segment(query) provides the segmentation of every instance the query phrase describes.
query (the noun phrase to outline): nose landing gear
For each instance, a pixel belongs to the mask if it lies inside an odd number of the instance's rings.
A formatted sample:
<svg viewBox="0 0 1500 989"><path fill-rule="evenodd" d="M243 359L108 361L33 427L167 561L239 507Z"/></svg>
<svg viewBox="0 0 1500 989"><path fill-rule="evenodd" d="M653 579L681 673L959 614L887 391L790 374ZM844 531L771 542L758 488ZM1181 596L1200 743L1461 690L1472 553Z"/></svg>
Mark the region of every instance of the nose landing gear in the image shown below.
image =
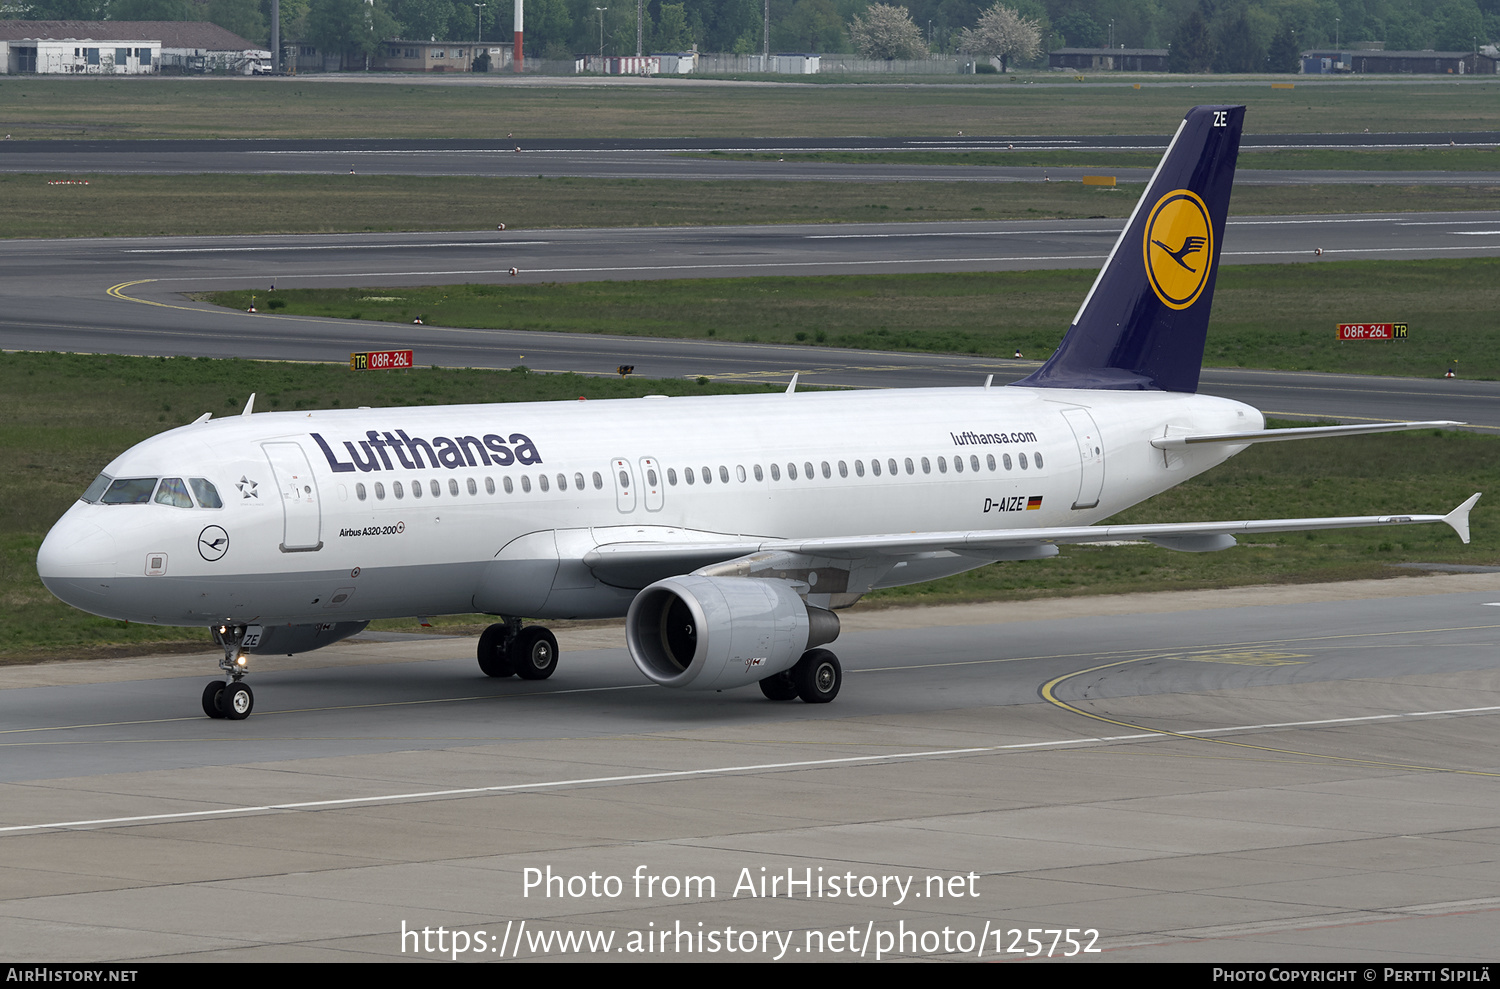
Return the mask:
<svg viewBox="0 0 1500 989"><path fill-rule="evenodd" d="M259 632L251 633L248 626L219 625L213 628L213 637L225 652L218 665L231 677L230 681L216 680L206 685L202 695L202 707L205 714L213 719L243 720L252 712L254 700L250 685L241 682L248 669L249 648L256 644Z"/></svg>

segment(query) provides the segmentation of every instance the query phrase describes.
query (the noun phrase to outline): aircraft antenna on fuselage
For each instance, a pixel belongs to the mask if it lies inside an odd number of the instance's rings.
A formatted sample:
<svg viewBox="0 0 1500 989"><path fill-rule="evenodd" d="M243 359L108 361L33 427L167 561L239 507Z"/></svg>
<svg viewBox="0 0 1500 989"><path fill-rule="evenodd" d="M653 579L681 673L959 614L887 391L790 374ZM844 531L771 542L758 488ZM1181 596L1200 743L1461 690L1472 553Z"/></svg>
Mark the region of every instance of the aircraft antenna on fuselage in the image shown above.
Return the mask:
<svg viewBox="0 0 1500 989"><path fill-rule="evenodd" d="M784 394L791 395L795 393L796 388L800 374L800 372L795 372Z"/></svg>
<svg viewBox="0 0 1500 989"><path fill-rule="evenodd" d="M255 393L251 393L240 415L245 416L251 415L253 410L253 405L256 395Z"/></svg>
<svg viewBox="0 0 1500 989"><path fill-rule="evenodd" d="M1200 106L1189 110L1060 346L1039 370L1015 384L1040 387L1196 392L1245 111L1244 106Z"/></svg>

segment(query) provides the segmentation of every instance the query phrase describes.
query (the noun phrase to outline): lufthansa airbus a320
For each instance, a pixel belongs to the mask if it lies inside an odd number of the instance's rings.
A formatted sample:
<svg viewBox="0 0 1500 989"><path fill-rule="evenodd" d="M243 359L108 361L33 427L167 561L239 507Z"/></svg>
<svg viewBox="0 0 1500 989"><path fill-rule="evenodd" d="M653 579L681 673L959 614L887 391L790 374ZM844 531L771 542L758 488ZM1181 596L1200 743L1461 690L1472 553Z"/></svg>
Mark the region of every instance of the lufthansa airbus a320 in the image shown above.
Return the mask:
<svg viewBox="0 0 1500 989"><path fill-rule="evenodd" d="M1210 105L1190 110L1055 354L1030 377L1009 386L611 401L268 413L200 420L149 439L114 459L51 530L37 556L41 578L64 601L98 615L144 623L206 626L223 649L223 674L202 691L207 716L239 720L252 711L248 661L255 653L302 653L348 637L378 618L480 612L498 617L478 641L479 665L491 677L548 678L558 663L556 639L543 625L521 620L626 616L628 651L644 676L667 687L715 691L755 684L772 700L831 701L842 686L841 663L825 646L839 635L837 612L873 589L929 580L995 562L1046 558L1064 543L1136 538L1191 552L1227 549L1241 533L1446 522L1466 542L1472 498L1448 513L1117 526L1094 524L1220 463L1253 443L1457 423L1409 423L1267 430L1257 409L1196 391L1245 108Z"/></svg>

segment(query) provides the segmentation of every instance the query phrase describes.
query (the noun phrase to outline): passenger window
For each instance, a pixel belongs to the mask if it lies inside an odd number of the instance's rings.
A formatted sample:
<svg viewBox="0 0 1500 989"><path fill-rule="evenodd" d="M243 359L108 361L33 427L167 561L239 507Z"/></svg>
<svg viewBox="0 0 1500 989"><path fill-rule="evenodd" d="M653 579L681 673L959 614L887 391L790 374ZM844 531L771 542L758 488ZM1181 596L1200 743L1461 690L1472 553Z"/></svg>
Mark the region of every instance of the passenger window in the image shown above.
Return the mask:
<svg viewBox="0 0 1500 989"><path fill-rule="evenodd" d="M602 475L596 471L592 473L593 486L597 490L602 490Z"/></svg>
<svg viewBox="0 0 1500 989"><path fill-rule="evenodd" d="M804 462L805 475L808 480L813 480L815 477L814 468L811 462Z"/></svg>
<svg viewBox="0 0 1500 989"><path fill-rule="evenodd" d="M993 454L987 454L987 467L992 472L996 470L996 461Z"/></svg>
<svg viewBox="0 0 1500 989"><path fill-rule="evenodd" d="M514 491L514 486L512 478L509 476L503 476L503 488L507 494L512 494Z"/></svg>
<svg viewBox="0 0 1500 989"><path fill-rule="evenodd" d="M855 469L857 477L865 477L865 468L862 460L855 460Z"/></svg>
<svg viewBox="0 0 1500 989"><path fill-rule="evenodd" d="M953 465L956 473L962 473L965 467L963 459L961 455L955 455L953 459Z"/></svg>
<svg viewBox="0 0 1500 989"><path fill-rule="evenodd" d="M915 472L915 466L913 460L909 457L905 459L905 463L906 473L912 476Z"/></svg>
<svg viewBox="0 0 1500 989"><path fill-rule="evenodd" d="M222 502L214 485L205 478L189 478L189 483L200 507L212 509L222 508Z"/></svg>
<svg viewBox="0 0 1500 989"><path fill-rule="evenodd" d="M921 460L922 469L924 474L931 474L931 465L927 457L922 457Z"/></svg>
<svg viewBox="0 0 1500 989"><path fill-rule="evenodd" d="M684 470L684 479L688 485L692 485L696 483L696 476L692 467Z"/></svg>
<svg viewBox="0 0 1500 989"><path fill-rule="evenodd" d="M1011 471L1013 468L1011 458L1009 454L1002 454L1004 470Z"/></svg>
<svg viewBox="0 0 1500 989"><path fill-rule="evenodd" d="M357 499L361 501L367 500L367 491L363 483L356 483L355 488Z"/></svg>
<svg viewBox="0 0 1500 989"><path fill-rule="evenodd" d="M727 484L729 480L729 474L726 466L721 465L718 470L719 472L720 481Z"/></svg>
<svg viewBox="0 0 1500 989"><path fill-rule="evenodd" d="M556 478L559 491L566 491L568 487L567 479L565 474L559 473ZM656 479L653 471L650 475L650 482L652 486L656 486Z"/></svg>
<svg viewBox="0 0 1500 989"><path fill-rule="evenodd" d="M455 497L459 495L459 488L457 480L450 478L448 484L449 491L450 495ZM472 486L472 481L470 483Z"/></svg>
<svg viewBox="0 0 1500 989"><path fill-rule="evenodd" d="M781 478L781 474L779 466L773 462L770 466L770 472L773 481L779 481Z"/></svg>
<svg viewBox="0 0 1500 989"><path fill-rule="evenodd" d="M1019 466L1021 470L1028 470L1028 461L1025 453L1019 453L1018 456Z"/></svg>
<svg viewBox="0 0 1500 989"><path fill-rule="evenodd" d="M789 480L797 480L798 476L796 464L789 462L787 465L787 475Z"/></svg>
<svg viewBox="0 0 1500 989"><path fill-rule="evenodd" d="M760 464L755 464L753 468L755 478L757 482L764 482L764 473Z"/></svg>
<svg viewBox="0 0 1500 989"><path fill-rule="evenodd" d="M970 463L972 471L977 473L980 469L979 459L978 459L977 455L971 455L970 459ZM993 469L993 458L991 458L991 469Z"/></svg>
<svg viewBox="0 0 1500 989"><path fill-rule="evenodd" d="M467 490L469 495L473 496L477 495L477 485L475 479L471 477L467 479Z"/></svg>
<svg viewBox="0 0 1500 989"><path fill-rule="evenodd" d="M181 478L163 478L159 486L155 498L155 503L177 507L191 508L193 506L185 484Z"/></svg>
<svg viewBox="0 0 1500 989"><path fill-rule="evenodd" d="M576 489L581 492L584 491L586 486L584 476L581 472L575 472L574 480Z"/></svg>
<svg viewBox="0 0 1500 989"><path fill-rule="evenodd" d="M487 494L494 495L496 492L495 486L493 478L487 476L485 479L485 487Z"/></svg>
<svg viewBox="0 0 1500 989"><path fill-rule="evenodd" d="M374 492L377 500L384 500L385 496L385 490L383 484L377 481L374 485Z"/></svg>
<svg viewBox="0 0 1500 989"><path fill-rule="evenodd" d="M113 481L100 500L103 504L144 504L149 502L157 483L157 478L120 479Z"/></svg>
<svg viewBox="0 0 1500 989"><path fill-rule="evenodd" d="M543 474L539 476L538 481L540 489L543 493L549 491L549 483L547 475Z"/></svg>
<svg viewBox="0 0 1500 989"><path fill-rule="evenodd" d="M438 497L441 493L441 488L440 484L435 478L429 481L429 489L433 497Z"/></svg>
<svg viewBox="0 0 1500 989"><path fill-rule="evenodd" d="M871 470L874 476L879 477L882 473L881 463L877 458L871 460Z"/></svg>
<svg viewBox="0 0 1500 989"><path fill-rule="evenodd" d="M1043 468L1043 459L1041 453L1036 451L1033 455L1036 468L1040 470Z"/></svg>
<svg viewBox="0 0 1500 989"><path fill-rule="evenodd" d="M404 489L401 481L394 481L392 485L392 491L395 498L399 500L404 498Z"/></svg>
<svg viewBox="0 0 1500 989"><path fill-rule="evenodd" d="M531 490L531 484L529 475L522 474L521 479L521 488L523 493L529 493Z"/></svg>
<svg viewBox="0 0 1500 989"><path fill-rule="evenodd" d="M831 479L831 469L828 461L823 461L821 464L821 468L822 474L825 479Z"/></svg>
<svg viewBox="0 0 1500 989"><path fill-rule="evenodd" d="M647 468L647 475L648 485L653 488L658 487L658 476L654 468ZM559 481L560 489L565 490L566 485L562 475L559 475Z"/></svg>
<svg viewBox="0 0 1500 989"><path fill-rule="evenodd" d="M411 493L414 498L420 498L424 495L421 481L412 481L410 484L410 489ZM398 489L398 497L399 495L399 487Z"/></svg>
<svg viewBox="0 0 1500 989"><path fill-rule="evenodd" d="M890 475L895 476L898 474L898 467L897 462L894 458L890 458L887 465ZM910 471L911 460L907 459L908 470Z"/></svg>
<svg viewBox="0 0 1500 989"><path fill-rule="evenodd" d="M747 479L747 475L743 465L736 465L736 477L739 482L744 483Z"/></svg>
<svg viewBox="0 0 1500 989"><path fill-rule="evenodd" d="M619 470L619 484L622 489L628 489L630 480L628 472L624 470ZM523 478L523 487L527 487L526 486Z"/></svg>
<svg viewBox="0 0 1500 989"><path fill-rule="evenodd" d="M709 484L712 482L712 473L710 468L704 465L701 469L701 478L704 484Z"/></svg>
<svg viewBox="0 0 1500 989"><path fill-rule="evenodd" d="M946 474L948 467L946 456L939 456L936 461L940 474Z"/></svg>

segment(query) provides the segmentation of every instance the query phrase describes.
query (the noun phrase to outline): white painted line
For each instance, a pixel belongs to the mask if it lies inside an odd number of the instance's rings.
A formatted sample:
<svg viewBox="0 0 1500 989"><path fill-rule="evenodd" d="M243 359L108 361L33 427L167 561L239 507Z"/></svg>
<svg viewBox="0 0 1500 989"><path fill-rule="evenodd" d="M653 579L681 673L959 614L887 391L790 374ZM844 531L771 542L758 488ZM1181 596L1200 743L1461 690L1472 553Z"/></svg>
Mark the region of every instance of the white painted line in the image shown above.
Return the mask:
<svg viewBox="0 0 1500 989"><path fill-rule="evenodd" d="M970 237L1081 234L1100 234L1119 235L1120 227L1101 229L1051 229L1008 231L982 231L918 232L819 235L807 235L803 238L809 240L854 239L882 239L944 237Z"/></svg>
<svg viewBox="0 0 1500 989"><path fill-rule="evenodd" d="M122 254L170 254L313 251L320 250L392 250L422 248L487 247L501 248L505 247L545 245L552 242L541 240L525 241L483 241L467 242L353 245L288 245L245 247L167 248L153 249L123 249Z"/></svg>
<svg viewBox="0 0 1500 989"><path fill-rule="evenodd" d="M1159 739L1164 740L1190 735L1241 733L1280 728L1301 728L1379 720L1479 714L1500 711L1500 706L1332 719L1302 722L1238 726L1171 733L1147 732L1125 735L1086 737L1013 744L770 763L578 778L491 786L408 792L362 797L219 808L210 810L91 819L0 827L0 835L26 833L53 829L131 825L224 817L271 812L316 810L323 809L576 787L627 784L699 777L857 765L981 755L1013 751L1066 748L1078 745Z"/></svg>

